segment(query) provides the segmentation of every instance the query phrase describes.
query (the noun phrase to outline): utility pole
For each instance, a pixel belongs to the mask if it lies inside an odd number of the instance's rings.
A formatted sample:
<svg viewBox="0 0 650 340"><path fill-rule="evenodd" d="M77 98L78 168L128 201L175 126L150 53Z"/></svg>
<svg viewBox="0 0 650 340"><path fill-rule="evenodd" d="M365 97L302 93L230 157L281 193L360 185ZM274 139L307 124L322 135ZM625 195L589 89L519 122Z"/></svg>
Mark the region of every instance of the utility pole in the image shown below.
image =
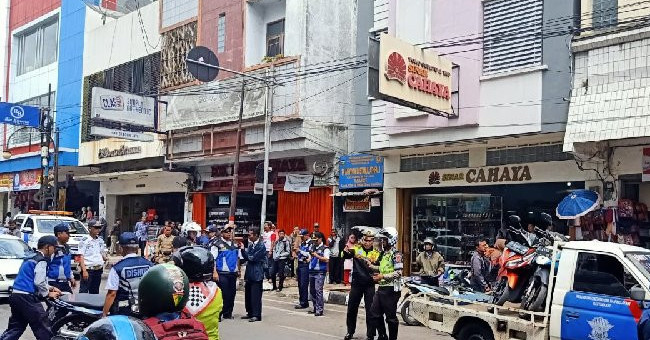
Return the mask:
<svg viewBox="0 0 650 340"><path fill-rule="evenodd" d="M59 178L59 134L60 132L58 127L55 128L54 158L54 199L53 206L54 210L59 210L59 182L58 184Z"/></svg>
<svg viewBox="0 0 650 340"><path fill-rule="evenodd" d="M229 222L233 223L233 225L235 221L236 205L238 186L239 174L240 152L241 148L241 139L242 123L244 106L245 88L245 80L246 79L242 78L242 85L240 103L237 132L236 137L236 144L235 159L233 167L233 181L230 200L229 217Z"/></svg>
<svg viewBox="0 0 650 340"><path fill-rule="evenodd" d="M41 181L40 196L41 200L40 204L41 210L47 210L47 189L49 186L49 151L51 139L52 119L51 114L51 83L48 86L48 100L46 109L41 110L40 130L41 162Z"/></svg>
<svg viewBox="0 0 650 340"><path fill-rule="evenodd" d="M261 223L260 228L263 229L264 223L266 221L267 211L268 181L269 183L269 158L271 142L270 139L271 117L273 109L273 97L271 88L268 82L265 82L266 95L265 106L265 117L264 140L264 165L263 188L262 194L261 217ZM271 64L271 74L274 79L274 66Z"/></svg>

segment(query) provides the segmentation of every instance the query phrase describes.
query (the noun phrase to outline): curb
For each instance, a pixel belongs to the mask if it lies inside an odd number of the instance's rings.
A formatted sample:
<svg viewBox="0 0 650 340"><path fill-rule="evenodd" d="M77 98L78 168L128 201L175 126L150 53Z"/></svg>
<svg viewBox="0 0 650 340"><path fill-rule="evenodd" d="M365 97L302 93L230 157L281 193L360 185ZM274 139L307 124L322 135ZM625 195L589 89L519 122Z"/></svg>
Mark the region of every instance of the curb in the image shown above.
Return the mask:
<svg viewBox="0 0 650 340"><path fill-rule="evenodd" d="M339 305L343 305L343 306L347 305L348 297L348 293L337 291L324 291L323 294L324 302L330 304ZM286 295L286 296L296 300L300 297L297 293L290 293Z"/></svg>

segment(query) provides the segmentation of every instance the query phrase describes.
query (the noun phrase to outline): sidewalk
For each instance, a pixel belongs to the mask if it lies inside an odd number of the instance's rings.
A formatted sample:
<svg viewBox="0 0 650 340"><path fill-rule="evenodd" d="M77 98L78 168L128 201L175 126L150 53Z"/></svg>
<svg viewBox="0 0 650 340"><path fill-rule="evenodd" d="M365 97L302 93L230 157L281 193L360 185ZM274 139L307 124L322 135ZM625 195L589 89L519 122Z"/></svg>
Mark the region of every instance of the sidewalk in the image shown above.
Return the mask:
<svg viewBox="0 0 650 340"><path fill-rule="evenodd" d="M324 290L323 294L325 303L341 305L347 305L348 294L350 289L350 285L346 286L341 284L330 284L326 283L324 286ZM275 294L279 297L287 297L293 300L297 303L299 296L296 278L287 278L285 281L283 292L274 292L266 291L265 294ZM271 286L265 281L264 288L270 290Z"/></svg>

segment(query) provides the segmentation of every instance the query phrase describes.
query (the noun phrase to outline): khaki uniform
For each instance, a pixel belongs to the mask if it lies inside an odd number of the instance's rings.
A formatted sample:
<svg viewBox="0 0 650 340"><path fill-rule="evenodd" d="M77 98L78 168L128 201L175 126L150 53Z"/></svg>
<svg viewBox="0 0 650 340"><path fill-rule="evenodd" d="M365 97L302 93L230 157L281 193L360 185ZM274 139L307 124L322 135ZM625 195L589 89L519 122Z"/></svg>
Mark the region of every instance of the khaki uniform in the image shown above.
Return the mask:
<svg viewBox="0 0 650 340"><path fill-rule="evenodd" d="M431 256L427 256L426 252L419 253L416 259L416 263L420 266L421 270L420 274L428 276L437 276L444 273L444 259L439 253L434 251Z"/></svg>
<svg viewBox="0 0 650 340"><path fill-rule="evenodd" d="M158 236L157 241L156 254L161 257L166 257L170 256L173 251L173 249L172 242L174 238L173 234L168 237L163 234Z"/></svg>

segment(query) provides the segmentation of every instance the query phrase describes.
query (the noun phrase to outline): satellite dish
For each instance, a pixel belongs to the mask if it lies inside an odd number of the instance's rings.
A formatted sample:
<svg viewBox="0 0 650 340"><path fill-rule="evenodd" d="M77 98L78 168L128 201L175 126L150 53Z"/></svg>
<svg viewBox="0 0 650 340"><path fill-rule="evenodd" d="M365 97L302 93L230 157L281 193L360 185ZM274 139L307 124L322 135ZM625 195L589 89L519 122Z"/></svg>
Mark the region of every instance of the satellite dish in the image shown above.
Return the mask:
<svg viewBox="0 0 650 340"><path fill-rule="evenodd" d="M186 62L188 71L197 79L202 82L209 82L214 80L217 76L219 72L218 65L219 67L219 62L215 53L205 46L198 46L191 49L188 54Z"/></svg>

